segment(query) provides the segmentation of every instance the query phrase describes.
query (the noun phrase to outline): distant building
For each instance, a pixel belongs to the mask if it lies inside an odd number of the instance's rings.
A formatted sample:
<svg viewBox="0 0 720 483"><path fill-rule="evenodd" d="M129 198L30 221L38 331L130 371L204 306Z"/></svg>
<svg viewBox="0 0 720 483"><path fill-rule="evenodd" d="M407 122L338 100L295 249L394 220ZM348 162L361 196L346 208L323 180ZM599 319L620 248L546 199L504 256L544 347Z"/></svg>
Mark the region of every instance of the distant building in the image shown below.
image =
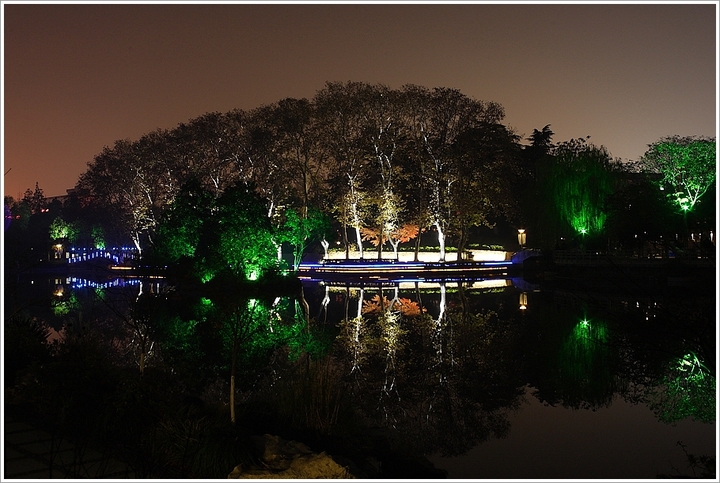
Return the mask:
<svg viewBox="0 0 720 483"><path fill-rule="evenodd" d="M46 205L48 205L57 200L58 201L62 204L64 204L75 191L75 190L76 189L72 188L66 190L66 194L50 197L45 197Z"/></svg>

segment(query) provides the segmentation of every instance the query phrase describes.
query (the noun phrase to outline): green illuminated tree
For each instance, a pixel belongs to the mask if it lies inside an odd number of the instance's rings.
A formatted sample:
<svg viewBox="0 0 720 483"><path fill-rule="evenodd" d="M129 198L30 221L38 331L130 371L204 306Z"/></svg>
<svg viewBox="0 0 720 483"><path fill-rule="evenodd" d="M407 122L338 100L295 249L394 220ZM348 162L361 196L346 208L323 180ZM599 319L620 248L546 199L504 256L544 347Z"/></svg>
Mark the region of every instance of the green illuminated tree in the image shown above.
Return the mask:
<svg viewBox="0 0 720 483"><path fill-rule="evenodd" d="M98 249L104 249L106 246L106 242L104 232L102 226L96 225L92 227L91 235L93 242L93 246Z"/></svg>
<svg viewBox="0 0 720 483"><path fill-rule="evenodd" d="M50 238L53 240L66 240L70 243L74 243L78 237L80 231L76 223L71 223L67 222L60 217L56 217L50 225Z"/></svg>
<svg viewBox="0 0 720 483"><path fill-rule="evenodd" d="M258 279L268 270L275 267L277 262L277 248L274 238L274 232L266 212L263 201L256 195L252 187L241 183L225 190L216 203L205 226L199 244L198 255L210 273L217 273L228 269L237 276L252 280Z"/></svg>
<svg viewBox="0 0 720 483"><path fill-rule="evenodd" d="M207 282L220 272L230 272L243 279L255 280L277 265L277 247L275 239L276 234L267 215L264 203L251 186L241 183L226 189L220 197L215 199L210 191L202 187L199 180L191 180L185 186L163 218L157 230L158 235L154 253L160 263L176 263L184 259L189 260L193 276Z"/></svg>
<svg viewBox="0 0 720 483"><path fill-rule="evenodd" d="M607 217L606 200L613 191L613 183L611 159L604 147L597 147L581 138L561 143L557 146L550 171L550 176L545 187L547 196L552 200L557 213L562 221L572 227L576 235L587 236L596 236L604 231Z"/></svg>
<svg viewBox="0 0 720 483"><path fill-rule="evenodd" d="M306 217L301 217L295 209L289 209L284 212L285 218L279 230L279 241L290 243L293 247L293 269L297 270L301 260L304 250L313 239L319 236L324 236L329 229L328 217L315 208L310 208Z"/></svg>
<svg viewBox="0 0 720 483"><path fill-rule="evenodd" d="M382 193L369 198L370 203L368 203L365 220L369 221L368 226L361 227L362 240L369 241L378 249L377 255L379 260L382 259L382 246L389 241L393 247L395 258L397 258L397 248L400 241L399 236L404 234L400 232L400 217L404 207L403 201L396 195L390 191L382 190Z"/></svg>
<svg viewBox="0 0 720 483"><path fill-rule="evenodd" d="M157 231L157 237L155 246L156 254L162 258L163 262L168 263L176 262L183 257L193 257L200 242L204 223L211 214L215 202L213 194L201 186L201 180L192 177L182 188L169 209L164 213Z"/></svg>
<svg viewBox="0 0 720 483"><path fill-rule="evenodd" d="M663 178L657 182L661 188L668 191L667 195L682 211L690 211L700 199L715 182L716 172L716 144L714 138L697 137L689 136L683 137L675 135L664 137L651 144L641 159L641 163L647 171L661 174Z"/></svg>

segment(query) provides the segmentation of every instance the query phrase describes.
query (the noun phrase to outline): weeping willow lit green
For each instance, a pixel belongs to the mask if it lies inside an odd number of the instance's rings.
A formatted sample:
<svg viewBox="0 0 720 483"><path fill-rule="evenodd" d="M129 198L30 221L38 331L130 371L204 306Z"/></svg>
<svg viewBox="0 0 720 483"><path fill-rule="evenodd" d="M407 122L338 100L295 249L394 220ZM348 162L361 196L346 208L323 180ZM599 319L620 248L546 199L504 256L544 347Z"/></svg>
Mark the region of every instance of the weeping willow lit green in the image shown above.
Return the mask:
<svg viewBox="0 0 720 483"><path fill-rule="evenodd" d="M612 191L612 177L609 165L610 158L606 150L586 143L583 139L569 141L558 146L550 180L550 190L560 218L566 222L580 235L596 235L602 233L607 219L607 213L605 209L605 200Z"/></svg>

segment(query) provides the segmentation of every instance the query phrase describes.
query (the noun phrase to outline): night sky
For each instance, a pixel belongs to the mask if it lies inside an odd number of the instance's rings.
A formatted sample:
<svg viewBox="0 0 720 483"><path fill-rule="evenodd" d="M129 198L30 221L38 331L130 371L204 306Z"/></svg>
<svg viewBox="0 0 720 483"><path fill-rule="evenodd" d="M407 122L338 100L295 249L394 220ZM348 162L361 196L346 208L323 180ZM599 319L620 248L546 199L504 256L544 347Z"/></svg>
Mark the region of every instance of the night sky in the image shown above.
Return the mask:
<svg viewBox="0 0 720 483"><path fill-rule="evenodd" d="M650 143L670 134L715 136L717 128L717 4L553 4L495 5L481 3L446 5L402 4L390 5L156 4L38 5L3 2L3 134L4 194L18 198L37 182L47 196L61 195L73 186L96 154L119 139L135 140L158 127L169 129L210 111L248 110L289 97L311 98L329 81L360 81L398 88L405 84L456 88L474 99L499 102L507 110L504 122L524 137L550 123L555 142L590 135L590 141L606 147L614 158L638 159Z"/></svg>

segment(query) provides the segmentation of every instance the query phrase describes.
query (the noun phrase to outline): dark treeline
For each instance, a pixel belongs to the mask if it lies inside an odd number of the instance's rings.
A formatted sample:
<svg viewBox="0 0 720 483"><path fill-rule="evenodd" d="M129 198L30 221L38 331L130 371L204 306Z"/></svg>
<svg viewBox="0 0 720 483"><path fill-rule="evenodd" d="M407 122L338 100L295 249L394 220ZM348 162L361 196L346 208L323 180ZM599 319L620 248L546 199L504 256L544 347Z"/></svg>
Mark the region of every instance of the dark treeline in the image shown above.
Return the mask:
<svg viewBox="0 0 720 483"><path fill-rule="evenodd" d="M121 140L97 155L77 184L78 194L106 207L139 249L150 246L161 219L187 181L195 177L206 191L219 198L228 187L241 183L251 183L265 204L267 217L278 224L292 208L304 219L312 208L327 214L345 229L339 231L345 247L361 239L397 243L412 224L416 230L434 227L440 236L441 247L446 233L457 233L460 240L466 240L469 226L491 223L491 218L502 214L515 215L509 176L499 176L501 172L517 173L520 169L518 136L501 124L505 112L499 104L474 100L453 89L407 86L395 91L384 86L354 83L329 83L311 99L286 99L248 112L236 110L225 113L209 113L169 130L156 130L133 142Z"/></svg>
<svg viewBox="0 0 720 483"><path fill-rule="evenodd" d="M554 144L549 125L535 131L521 144L521 136L503 123L504 111L500 104L472 99L455 89L407 85L397 90L376 83L328 83L310 100L289 98L249 111L211 112L167 130L158 128L135 141L119 140L96 156L78 181L68 206L45 215L45 226L54 223L52 239L117 245L132 242L138 250L156 249L168 256L168 245L197 244L202 230L189 228L187 218L210 218L221 209L217 203L230 187L252 192L266 220L270 248L286 242L295 247L295 264L311 236L340 243L347 253L354 249L364 258L362 240L375 246L380 257L383 249L398 250L399 243L412 241L418 250L422 232L430 232L444 259L447 240L462 258L476 227L493 227L498 223L528 230L530 246L548 248L583 246L641 251L648 242L678 240L694 230L696 225L712 225L715 213L711 205L679 217L665 195L671 191L677 200L692 199L665 173L660 147L687 148L692 138L669 138L650 146L644 162L624 163L612 159L606 148L580 138ZM42 196L29 190L21 203L10 202L13 219L41 211ZM714 140L702 140L699 145L712 147L712 166L703 166L704 189L714 189ZM181 240L162 238L164 224L175 227L165 233L181 234L188 230L194 234ZM674 188L664 193L656 188L659 182ZM185 219L175 204L181 196ZM682 180L689 168L680 166Z"/></svg>

